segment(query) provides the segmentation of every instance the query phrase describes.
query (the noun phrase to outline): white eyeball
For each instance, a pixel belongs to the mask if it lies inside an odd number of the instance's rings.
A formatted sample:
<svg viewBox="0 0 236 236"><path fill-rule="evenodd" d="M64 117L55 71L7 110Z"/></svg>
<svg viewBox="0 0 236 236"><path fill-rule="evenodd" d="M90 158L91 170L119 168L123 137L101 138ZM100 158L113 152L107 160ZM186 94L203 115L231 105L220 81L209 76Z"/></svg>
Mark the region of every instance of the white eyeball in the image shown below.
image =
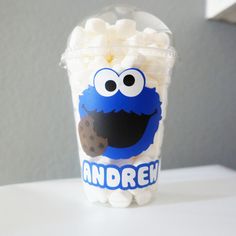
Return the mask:
<svg viewBox="0 0 236 236"><path fill-rule="evenodd" d="M103 68L96 73L94 77L94 84L95 88L100 95L107 97L114 95L118 90L118 83L117 85L118 79L118 75L114 70L107 68Z"/></svg>
<svg viewBox="0 0 236 236"><path fill-rule="evenodd" d="M145 84L145 79L144 75L140 70L135 68L130 68L132 69L128 69L122 72L120 76L119 86L120 92L126 96L131 97L137 96L142 90Z"/></svg>

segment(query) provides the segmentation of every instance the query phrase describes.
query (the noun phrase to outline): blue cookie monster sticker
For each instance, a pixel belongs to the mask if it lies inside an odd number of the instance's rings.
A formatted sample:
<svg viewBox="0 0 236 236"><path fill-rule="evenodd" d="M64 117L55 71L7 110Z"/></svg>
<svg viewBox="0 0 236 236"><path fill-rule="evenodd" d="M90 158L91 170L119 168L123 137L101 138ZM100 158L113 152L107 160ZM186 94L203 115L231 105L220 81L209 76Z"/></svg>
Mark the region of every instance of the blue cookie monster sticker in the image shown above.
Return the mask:
<svg viewBox="0 0 236 236"><path fill-rule="evenodd" d="M161 104L159 96L155 88L151 88L145 87L146 79L144 74L139 68L130 68L125 70L119 74L115 71L109 68L102 68L95 73L94 78L94 86L89 86L79 98L79 112L81 119L79 125L79 134L83 150L88 155L92 157L102 155L114 159L127 159L138 155L149 147L153 142L154 136L158 128L161 117Z"/></svg>

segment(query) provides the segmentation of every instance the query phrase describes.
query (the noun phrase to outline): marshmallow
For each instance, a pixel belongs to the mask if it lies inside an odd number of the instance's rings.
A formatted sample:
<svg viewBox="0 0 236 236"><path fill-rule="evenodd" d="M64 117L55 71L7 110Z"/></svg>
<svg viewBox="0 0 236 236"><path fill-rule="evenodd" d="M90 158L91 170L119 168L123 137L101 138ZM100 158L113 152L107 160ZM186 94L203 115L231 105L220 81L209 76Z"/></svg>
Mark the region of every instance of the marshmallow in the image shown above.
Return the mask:
<svg viewBox="0 0 236 236"><path fill-rule="evenodd" d="M108 165L112 163L112 160L111 159L104 156L100 156L98 161L96 162L98 163L106 165Z"/></svg>
<svg viewBox="0 0 236 236"><path fill-rule="evenodd" d="M112 68L114 70L118 73L121 73L122 72L124 68L119 64L115 64Z"/></svg>
<svg viewBox="0 0 236 236"><path fill-rule="evenodd" d="M158 74L157 77L158 86L162 89L160 90L164 89L168 89L168 86L171 81L171 78L169 74L168 73L164 74L165 73L161 74Z"/></svg>
<svg viewBox="0 0 236 236"><path fill-rule="evenodd" d="M108 199L107 194L105 189L103 189L89 185L89 184L84 183L84 187L85 193L87 197L90 202L95 202L106 203Z"/></svg>
<svg viewBox="0 0 236 236"><path fill-rule="evenodd" d="M150 28L147 28L143 31L146 43L146 46L151 47L157 48L166 49L170 47L170 38L168 34L163 32L161 32L159 33L154 30Z"/></svg>
<svg viewBox="0 0 236 236"><path fill-rule="evenodd" d="M168 86L167 84L165 85L160 86L160 89L158 91L162 102L161 106L162 110L162 121L164 121L166 116L166 109L168 102Z"/></svg>
<svg viewBox="0 0 236 236"><path fill-rule="evenodd" d="M118 37L117 36L117 30L115 25L111 25L113 26L107 26L107 36L109 40L110 45L111 44L114 44L114 40L116 42Z"/></svg>
<svg viewBox="0 0 236 236"><path fill-rule="evenodd" d="M151 36L157 33L157 31L151 28L148 27L143 30L143 31L146 35L150 35Z"/></svg>
<svg viewBox="0 0 236 236"><path fill-rule="evenodd" d="M126 56L125 56L121 63L121 65L123 68L140 67L141 65L145 63L145 57L140 54L136 52L131 52Z"/></svg>
<svg viewBox="0 0 236 236"><path fill-rule="evenodd" d="M137 156L137 157L134 161L133 165L136 166L140 165L144 163L148 163L152 161L152 157L151 159L148 155L144 154L144 151L141 155Z"/></svg>
<svg viewBox="0 0 236 236"><path fill-rule="evenodd" d="M138 33L133 36L126 39L125 44L128 46L138 46L142 47L145 46L145 39L143 34L142 33Z"/></svg>
<svg viewBox="0 0 236 236"><path fill-rule="evenodd" d="M164 130L164 125L162 120L159 125L159 128L157 133L154 138L154 142L153 146L155 147L156 151L156 157L160 158L161 150L161 148L163 140Z"/></svg>
<svg viewBox="0 0 236 236"><path fill-rule="evenodd" d="M95 56L94 59L92 59L88 66L90 69L91 67L91 74L97 73L96 72L97 70L102 68L109 67L109 64L105 58L106 57L100 56Z"/></svg>
<svg viewBox="0 0 236 236"><path fill-rule="evenodd" d="M163 79L167 78L165 77L168 73L169 67L168 68L165 62L162 58L156 56L152 57L150 56L146 56L146 60L148 58L147 62L146 63L146 67L145 69L147 74L154 79L160 84L160 82L161 82L164 83L168 81L163 80ZM162 81L160 81L160 77L162 80Z"/></svg>
<svg viewBox="0 0 236 236"><path fill-rule="evenodd" d="M169 48L170 44L170 38L168 34L166 33L162 33L164 32L156 34L155 39L155 44L156 44L158 48L166 49Z"/></svg>
<svg viewBox="0 0 236 236"><path fill-rule="evenodd" d="M151 193L150 189L146 188L142 189L140 189L136 190L134 194L134 198L137 204L141 206L146 204L151 201L152 197L152 191Z"/></svg>
<svg viewBox="0 0 236 236"><path fill-rule="evenodd" d="M148 189L153 193L157 191L158 189L158 180L156 183L149 186Z"/></svg>
<svg viewBox="0 0 236 236"><path fill-rule="evenodd" d="M143 31L143 38L144 36L146 46L155 47L157 47L155 43L153 46L151 46L154 42L155 38L157 34L156 30L149 28L145 28Z"/></svg>
<svg viewBox="0 0 236 236"><path fill-rule="evenodd" d="M128 191L119 190L116 190L112 191L109 197L109 203L114 207L123 208L127 207L131 204L132 200L132 194Z"/></svg>
<svg viewBox="0 0 236 236"><path fill-rule="evenodd" d="M152 196L151 189L149 189L150 187L149 185L148 187L140 188L129 190L129 192L133 195L135 200L138 205L143 205L147 203L151 200ZM146 155L142 154L138 156L134 162L133 165L136 166L153 161L153 159ZM156 155L155 158L156 160Z"/></svg>
<svg viewBox="0 0 236 236"><path fill-rule="evenodd" d="M117 36L121 38L126 38L134 34L135 34L136 30L136 22L132 20L126 19L120 19L122 20L117 20L115 25L116 27L117 32Z"/></svg>
<svg viewBox="0 0 236 236"><path fill-rule="evenodd" d="M114 160L113 159L112 164L120 167L126 165L132 165L133 163L133 159L131 158L127 159L120 159Z"/></svg>
<svg viewBox="0 0 236 236"><path fill-rule="evenodd" d="M111 65L114 67L120 68L119 67L121 68L121 64L120 66L122 59L123 61L123 57L121 56L115 56L111 62Z"/></svg>
<svg viewBox="0 0 236 236"><path fill-rule="evenodd" d="M72 96L78 99L78 96L82 94L84 90L89 86L87 85L92 85L93 83L93 76L92 78L91 73L84 65L84 68L82 68L78 67L78 70L80 69L80 71L74 70L76 71L70 72L69 79L71 86L71 88ZM73 105L78 107L78 103L76 104ZM75 65L76 67L76 64Z"/></svg>
<svg viewBox="0 0 236 236"><path fill-rule="evenodd" d="M86 31L91 32L102 34L105 33L106 29L106 25L105 21L101 20L103 19L95 18L91 18L86 21L85 28Z"/></svg>
<svg viewBox="0 0 236 236"><path fill-rule="evenodd" d="M85 40L85 34L84 29L78 26L72 31L72 32L69 38L68 43L68 47L71 49L75 50L80 48L84 46L83 45Z"/></svg>
<svg viewBox="0 0 236 236"><path fill-rule="evenodd" d="M87 45L89 47L106 47L107 43L107 38L103 35L99 35L97 36L96 36L89 41Z"/></svg>
<svg viewBox="0 0 236 236"><path fill-rule="evenodd" d="M146 80L146 86L150 88L156 88L158 84L157 80L152 78L151 77L150 75Z"/></svg>
<svg viewBox="0 0 236 236"><path fill-rule="evenodd" d="M154 139L154 140L153 144L150 145L148 149L143 152L142 155L146 157L146 156L152 160L154 159L158 159L160 155L161 148L163 137L164 129L163 122L160 122L157 133L155 134Z"/></svg>
<svg viewBox="0 0 236 236"><path fill-rule="evenodd" d="M75 74L78 74L78 71L83 70L84 72L85 65L82 60L80 60L77 58L78 59L74 58L72 59L70 59L67 63L66 65L68 73L69 73L69 75L77 73ZM69 78L71 81L70 75ZM79 78L78 81L80 81Z"/></svg>

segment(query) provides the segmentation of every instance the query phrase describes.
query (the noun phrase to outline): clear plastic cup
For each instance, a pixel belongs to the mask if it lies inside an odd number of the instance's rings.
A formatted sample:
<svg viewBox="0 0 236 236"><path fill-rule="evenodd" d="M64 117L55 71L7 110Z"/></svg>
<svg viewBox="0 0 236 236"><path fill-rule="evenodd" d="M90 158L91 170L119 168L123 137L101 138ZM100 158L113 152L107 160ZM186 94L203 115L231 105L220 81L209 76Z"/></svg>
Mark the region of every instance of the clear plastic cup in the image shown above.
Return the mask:
<svg viewBox="0 0 236 236"><path fill-rule="evenodd" d="M134 201L139 205L147 204L152 198L153 194L157 187L158 173L160 169L161 152L167 103L167 93L171 78L171 73L175 58L175 51L171 44L171 33L167 26L155 16L132 7L114 6L107 8L97 15L84 20L80 25L75 28L69 38L67 48L62 57L62 61L68 73L72 96L79 153L85 192L89 200L93 202L108 203L114 207L127 207Z"/></svg>

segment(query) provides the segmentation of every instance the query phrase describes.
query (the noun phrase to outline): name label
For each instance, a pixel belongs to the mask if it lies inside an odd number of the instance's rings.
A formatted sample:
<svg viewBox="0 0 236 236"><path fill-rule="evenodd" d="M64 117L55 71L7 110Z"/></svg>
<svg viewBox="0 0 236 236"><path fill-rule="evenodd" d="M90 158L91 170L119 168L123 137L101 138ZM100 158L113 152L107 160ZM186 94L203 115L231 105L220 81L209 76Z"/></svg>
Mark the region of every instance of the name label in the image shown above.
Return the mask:
<svg viewBox="0 0 236 236"><path fill-rule="evenodd" d="M142 188L156 183L158 177L159 161L157 160L152 162L146 163L141 164L137 166L129 165L125 165L120 167L113 165L105 165L87 161L88 160L84 160L82 166L82 175L83 181L91 185L103 188L112 189L112 190L117 189L127 190L130 189Z"/></svg>

